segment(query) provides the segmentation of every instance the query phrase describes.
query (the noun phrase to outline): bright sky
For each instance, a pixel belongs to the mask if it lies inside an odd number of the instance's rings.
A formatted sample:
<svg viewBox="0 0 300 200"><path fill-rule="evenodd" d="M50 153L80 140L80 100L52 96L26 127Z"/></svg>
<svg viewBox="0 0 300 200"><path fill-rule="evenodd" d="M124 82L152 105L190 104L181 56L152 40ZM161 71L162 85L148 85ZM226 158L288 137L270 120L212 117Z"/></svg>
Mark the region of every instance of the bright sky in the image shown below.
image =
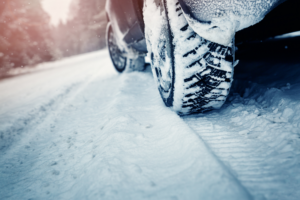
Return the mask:
<svg viewBox="0 0 300 200"><path fill-rule="evenodd" d="M50 15L52 24L56 25L58 24L60 19L63 21L64 21L67 19L69 11L70 4L72 0L43 0L42 3L42 5L45 11Z"/></svg>

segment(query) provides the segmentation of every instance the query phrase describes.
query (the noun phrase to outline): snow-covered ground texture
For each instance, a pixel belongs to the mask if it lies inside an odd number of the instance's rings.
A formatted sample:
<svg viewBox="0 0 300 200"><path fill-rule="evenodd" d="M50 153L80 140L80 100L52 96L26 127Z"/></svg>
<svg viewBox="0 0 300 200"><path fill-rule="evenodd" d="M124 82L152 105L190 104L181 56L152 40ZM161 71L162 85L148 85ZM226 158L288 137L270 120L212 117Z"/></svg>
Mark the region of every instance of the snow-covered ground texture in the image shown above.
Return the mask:
<svg viewBox="0 0 300 200"><path fill-rule="evenodd" d="M299 63L273 63L271 69L261 72L261 66L272 65L268 62L251 63L241 63L240 67L257 66L249 73L236 73L236 79L233 85L232 93L222 109L202 115L195 115L182 118L164 106L150 71L117 74L112 66L107 51L101 51L53 63L49 63L47 69L0 81L0 199L154 199L238 199L299 199L300 177L300 119L300 70Z"/></svg>

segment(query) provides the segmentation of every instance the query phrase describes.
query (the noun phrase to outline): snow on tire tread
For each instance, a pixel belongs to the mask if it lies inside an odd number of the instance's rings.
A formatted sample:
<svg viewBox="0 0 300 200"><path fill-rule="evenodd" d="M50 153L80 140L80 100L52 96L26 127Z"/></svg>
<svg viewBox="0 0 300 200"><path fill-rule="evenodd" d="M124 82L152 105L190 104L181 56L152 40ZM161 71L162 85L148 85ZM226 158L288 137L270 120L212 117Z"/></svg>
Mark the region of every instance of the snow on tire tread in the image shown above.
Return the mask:
<svg viewBox="0 0 300 200"><path fill-rule="evenodd" d="M188 114L208 111L213 109L220 108L224 103L229 92L233 79L234 46L232 42L229 46L225 46L214 43L204 39L195 33L189 26L184 16L180 5L178 1L167 1L169 20L170 25L173 35L173 39L175 63L175 84L173 109L180 114Z"/></svg>

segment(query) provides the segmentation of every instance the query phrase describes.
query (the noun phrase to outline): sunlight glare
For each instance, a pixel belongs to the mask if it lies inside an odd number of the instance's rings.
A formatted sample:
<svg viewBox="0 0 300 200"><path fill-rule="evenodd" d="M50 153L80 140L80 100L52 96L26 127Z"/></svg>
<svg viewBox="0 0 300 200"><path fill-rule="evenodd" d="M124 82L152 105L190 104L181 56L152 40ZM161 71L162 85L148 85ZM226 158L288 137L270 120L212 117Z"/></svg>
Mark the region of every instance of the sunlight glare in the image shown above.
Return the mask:
<svg viewBox="0 0 300 200"><path fill-rule="evenodd" d="M53 25L57 25L61 19L64 23L67 20L70 6L72 0L43 0L42 3L43 9L49 14L51 18L51 22Z"/></svg>

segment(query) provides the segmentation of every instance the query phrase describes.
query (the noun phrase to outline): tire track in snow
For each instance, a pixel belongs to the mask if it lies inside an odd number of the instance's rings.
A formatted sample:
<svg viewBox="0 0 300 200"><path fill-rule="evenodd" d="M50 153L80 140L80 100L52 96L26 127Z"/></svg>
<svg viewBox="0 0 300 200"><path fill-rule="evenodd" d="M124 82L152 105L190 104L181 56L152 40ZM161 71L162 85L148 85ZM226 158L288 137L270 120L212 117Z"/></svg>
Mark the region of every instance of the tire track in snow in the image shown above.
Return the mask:
<svg viewBox="0 0 300 200"><path fill-rule="evenodd" d="M86 78L81 80L70 82L58 89L60 92L54 96L51 97L49 93L50 99L42 103L40 106L38 101L37 103L38 107L32 106L33 108L25 113L22 113L22 116L16 119L12 119L10 123L7 125L0 127L0 152L5 152L15 141L16 143L16 138L20 138L26 134L27 140L30 133L30 131L40 124L44 122L49 115L53 116L60 110L70 101L84 89L90 83L99 75L100 71L106 69L96 66L86 71L81 76ZM67 69L68 76L72 77L72 76L76 77L81 70L82 72L82 67L77 68ZM79 64L84 63L85 60L75 58L73 62L72 59L60 61L62 63L66 63L70 65L74 64L75 61L79 62ZM51 70L56 70L59 74L60 70L57 66L56 62L54 65L56 67ZM99 56L97 52L92 58L96 55Z"/></svg>
<svg viewBox="0 0 300 200"><path fill-rule="evenodd" d="M10 127L0 130L0 151L5 151L11 146L14 141L15 143L15 138L18 137L26 132L29 132L30 130L31 129L44 121L51 111L55 110L58 105L62 103L67 96L71 93L74 88L78 87L79 84L73 84L65 89L63 92L56 96L52 98L46 103L42 105L41 105L37 108L35 108L20 118L15 120Z"/></svg>

